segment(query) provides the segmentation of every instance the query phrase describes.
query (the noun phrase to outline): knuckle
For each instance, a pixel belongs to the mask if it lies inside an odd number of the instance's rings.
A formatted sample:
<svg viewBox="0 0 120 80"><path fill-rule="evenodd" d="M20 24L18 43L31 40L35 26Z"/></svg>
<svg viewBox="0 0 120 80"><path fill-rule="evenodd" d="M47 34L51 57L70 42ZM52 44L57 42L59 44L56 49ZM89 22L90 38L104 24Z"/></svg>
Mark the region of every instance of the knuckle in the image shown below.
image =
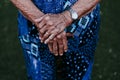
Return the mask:
<svg viewBox="0 0 120 80"><path fill-rule="evenodd" d="M49 34L48 31L45 35L46 38Z"/></svg>
<svg viewBox="0 0 120 80"><path fill-rule="evenodd" d="M52 21L48 21L47 24L49 25L53 25L53 22Z"/></svg>
<svg viewBox="0 0 120 80"><path fill-rule="evenodd" d="M58 35L57 38L60 39L61 37L61 35Z"/></svg>
<svg viewBox="0 0 120 80"><path fill-rule="evenodd" d="M41 31L39 32L43 34L45 32L43 30L39 30Z"/></svg>
<svg viewBox="0 0 120 80"><path fill-rule="evenodd" d="M54 37L54 41L57 41L56 37L55 39Z"/></svg>
<svg viewBox="0 0 120 80"><path fill-rule="evenodd" d="M58 31L58 29L56 29L52 32L55 33L59 32Z"/></svg>
<svg viewBox="0 0 120 80"><path fill-rule="evenodd" d="M59 45L60 48L63 48L63 45Z"/></svg>
<svg viewBox="0 0 120 80"><path fill-rule="evenodd" d="M53 32L56 34L59 34L60 33L59 29L57 29Z"/></svg>
<svg viewBox="0 0 120 80"><path fill-rule="evenodd" d="M55 28L56 27L52 26L48 29L52 29L51 30Z"/></svg>
<svg viewBox="0 0 120 80"><path fill-rule="evenodd" d="M63 36L66 36L66 34L67 33L63 32Z"/></svg>
<svg viewBox="0 0 120 80"><path fill-rule="evenodd" d="M50 18L51 17L47 16L46 15L45 20L49 20Z"/></svg>

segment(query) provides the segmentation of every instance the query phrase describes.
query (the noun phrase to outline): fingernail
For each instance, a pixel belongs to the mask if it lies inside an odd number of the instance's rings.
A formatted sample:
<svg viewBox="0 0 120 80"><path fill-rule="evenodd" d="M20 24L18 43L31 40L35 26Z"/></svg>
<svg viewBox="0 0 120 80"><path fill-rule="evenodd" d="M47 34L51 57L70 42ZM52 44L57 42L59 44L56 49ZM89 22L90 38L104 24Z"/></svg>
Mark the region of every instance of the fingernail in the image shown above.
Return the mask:
<svg viewBox="0 0 120 80"><path fill-rule="evenodd" d="M41 39L41 37L38 38Z"/></svg>
<svg viewBox="0 0 120 80"><path fill-rule="evenodd" d="M42 43L43 43L42 39L41 42Z"/></svg>
<svg viewBox="0 0 120 80"><path fill-rule="evenodd" d="M63 54L60 54L60 56L63 56Z"/></svg>
<svg viewBox="0 0 120 80"><path fill-rule="evenodd" d="M58 54L55 54L55 56L58 56Z"/></svg>
<svg viewBox="0 0 120 80"><path fill-rule="evenodd" d="M67 50L64 51L67 52Z"/></svg>
<svg viewBox="0 0 120 80"><path fill-rule="evenodd" d="M47 40L43 43L47 44L49 42Z"/></svg>
<svg viewBox="0 0 120 80"><path fill-rule="evenodd" d="M47 44L46 40L44 43L45 44Z"/></svg>

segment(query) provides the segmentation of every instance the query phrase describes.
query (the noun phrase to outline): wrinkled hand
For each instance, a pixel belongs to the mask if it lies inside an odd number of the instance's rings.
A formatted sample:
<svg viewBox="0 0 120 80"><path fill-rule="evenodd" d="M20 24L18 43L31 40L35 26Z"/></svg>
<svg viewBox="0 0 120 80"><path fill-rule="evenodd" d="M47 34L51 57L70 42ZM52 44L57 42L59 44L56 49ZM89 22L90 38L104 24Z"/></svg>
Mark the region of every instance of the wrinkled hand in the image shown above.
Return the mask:
<svg viewBox="0 0 120 80"><path fill-rule="evenodd" d="M73 37L73 34L69 33L67 33L63 31L61 34L57 35L57 37L52 40L48 43L48 45L50 52L54 54L56 56L60 55L61 57L65 51L66 53L68 48L67 44L68 40L67 42L67 37Z"/></svg>
<svg viewBox="0 0 120 80"><path fill-rule="evenodd" d="M44 16L40 18L35 21L37 23L35 23L38 29L39 34L41 41L47 44L48 43L49 50L50 50L52 54L53 52L55 56L60 55L62 56L65 51L66 53L67 49L67 36L65 32L64 33L64 28L65 30L66 26L70 25L69 23L69 19L67 22L67 20L63 14L48 14L44 15ZM70 36L69 34L68 36Z"/></svg>
<svg viewBox="0 0 120 80"><path fill-rule="evenodd" d="M38 28L39 34L40 32L40 37L41 41L45 43L46 44L56 36L62 32L63 30L64 32L64 30L69 24L69 23L65 17L61 14L47 14L42 17L36 20L37 23L39 23Z"/></svg>

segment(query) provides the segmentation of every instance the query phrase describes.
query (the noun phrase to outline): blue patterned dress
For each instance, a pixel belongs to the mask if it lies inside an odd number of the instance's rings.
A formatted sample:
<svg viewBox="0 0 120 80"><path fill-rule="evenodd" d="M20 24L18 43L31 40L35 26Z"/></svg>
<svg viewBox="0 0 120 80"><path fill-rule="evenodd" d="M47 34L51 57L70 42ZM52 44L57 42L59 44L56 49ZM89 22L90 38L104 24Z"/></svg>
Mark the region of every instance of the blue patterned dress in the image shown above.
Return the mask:
<svg viewBox="0 0 120 80"><path fill-rule="evenodd" d="M94 10L92 12L78 20L74 21L67 29L65 29L66 32L70 32L74 34L74 38L70 37L68 37L68 51L64 53L65 54L61 57L56 57L52 54L50 52L47 45L40 42L40 40L38 37L38 32L34 24L33 24L28 20L19 12L18 19L19 37L23 50L26 64L28 77L28 80L90 80L91 73L93 64L94 54L96 47L96 46L98 39L98 34L99 30L100 20L99 7L100 9L99 3ZM66 8L66 5L70 6L74 4L77 0L32 0L35 5L44 13L59 13L63 12ZM57 60L59 59L63 60L59 63L61 63L60 71L62 72L59 74L61 77L61 79L57 79L56 76L58 70L57 70L56 66L58 65Z"/></svg>

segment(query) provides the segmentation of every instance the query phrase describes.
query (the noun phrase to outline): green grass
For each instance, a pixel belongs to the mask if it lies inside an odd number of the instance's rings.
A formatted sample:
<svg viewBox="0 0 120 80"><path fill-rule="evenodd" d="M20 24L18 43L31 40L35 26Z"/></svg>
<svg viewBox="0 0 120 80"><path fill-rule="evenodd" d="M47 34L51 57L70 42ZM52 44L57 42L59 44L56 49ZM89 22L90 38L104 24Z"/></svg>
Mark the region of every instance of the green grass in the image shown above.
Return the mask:
<svg viewBox="0 0 120 80"><path fill-rule="evenodd" d="M105 0L101 2L101 25L100 34L100 38L95 55L95 61L93 69L92 80L120 80L120 72L119 68L120 64L120 47L119 43L120 39L119 32L120 29L119 24L120 26L119 18L120 18L119 14L120 12L118 8L120 7L118 6L120 1L119 0L115 0L113 3L113 0ZM17 11L15 7L7 0L1 0L0 3L0 80L27 80L26 77L26 73L22 51L17 35L18 35L17 24Z"/></svg>

